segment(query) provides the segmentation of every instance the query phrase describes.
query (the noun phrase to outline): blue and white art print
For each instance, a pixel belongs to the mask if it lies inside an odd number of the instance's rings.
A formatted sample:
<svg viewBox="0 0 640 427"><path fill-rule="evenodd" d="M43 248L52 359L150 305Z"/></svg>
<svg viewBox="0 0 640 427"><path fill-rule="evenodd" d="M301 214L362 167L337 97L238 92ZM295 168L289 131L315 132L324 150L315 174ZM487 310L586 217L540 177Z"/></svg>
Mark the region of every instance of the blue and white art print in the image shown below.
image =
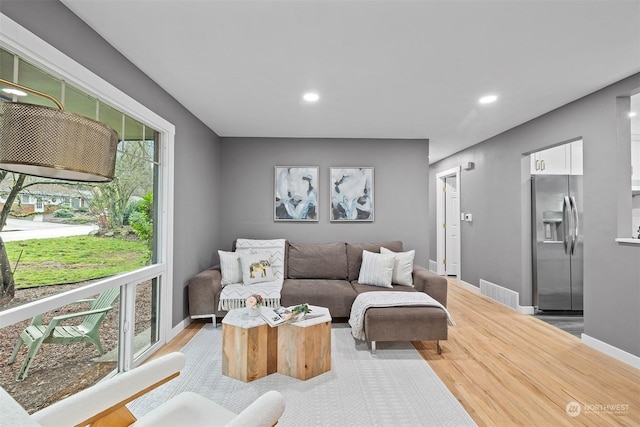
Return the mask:
<svg viewBox="0 0 640 427"><path fill-rule="evenodd" d="M275 174L274 221L318 221L318 208L319 192L318 188L319 176L319 168L316 166L298 167L282 166L275 166Z"/></svg>
<svg viewBox="0 0 640 427"><path fill-rule="evenodd" d="M331 192L330 198L331 204L330 221L374 221L374 167L357 167L335 168L330 169L330 176Z"/></svg>

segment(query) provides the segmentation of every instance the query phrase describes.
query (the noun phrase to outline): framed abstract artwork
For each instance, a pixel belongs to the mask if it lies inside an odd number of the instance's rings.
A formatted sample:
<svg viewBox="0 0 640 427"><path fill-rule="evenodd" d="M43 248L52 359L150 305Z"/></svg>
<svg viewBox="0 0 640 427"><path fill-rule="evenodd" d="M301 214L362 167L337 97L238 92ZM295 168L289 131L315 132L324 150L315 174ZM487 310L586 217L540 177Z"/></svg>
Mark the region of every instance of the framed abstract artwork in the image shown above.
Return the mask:
<svg viewBox="0 0 640 427"><path fill-rule="evenodd" d="M330 221L374 221L374 167L332 167L330 170Z"/></svg>
<svg viewBox="0 0 640 427"><path fill-rule="evenodd" d="M318 188L319 180L319 168L316 166L275 166L275 172L274 195L274 221L318 221L318 212L319 192Z"/></svg>

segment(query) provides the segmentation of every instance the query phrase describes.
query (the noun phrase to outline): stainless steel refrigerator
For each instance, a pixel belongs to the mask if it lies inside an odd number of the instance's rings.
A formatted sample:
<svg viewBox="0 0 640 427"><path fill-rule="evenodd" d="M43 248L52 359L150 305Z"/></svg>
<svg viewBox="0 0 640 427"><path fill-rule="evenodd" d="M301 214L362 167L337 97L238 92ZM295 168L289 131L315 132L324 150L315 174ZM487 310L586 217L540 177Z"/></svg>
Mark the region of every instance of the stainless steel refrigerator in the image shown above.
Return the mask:
<svg viewBox="0 0 640 427"><path fill-rule="evenodd" d="M582 175L533 175L532 180L532 211L533 275L534 304L539 310L568 311L583 311L583 284Z"/></svg>

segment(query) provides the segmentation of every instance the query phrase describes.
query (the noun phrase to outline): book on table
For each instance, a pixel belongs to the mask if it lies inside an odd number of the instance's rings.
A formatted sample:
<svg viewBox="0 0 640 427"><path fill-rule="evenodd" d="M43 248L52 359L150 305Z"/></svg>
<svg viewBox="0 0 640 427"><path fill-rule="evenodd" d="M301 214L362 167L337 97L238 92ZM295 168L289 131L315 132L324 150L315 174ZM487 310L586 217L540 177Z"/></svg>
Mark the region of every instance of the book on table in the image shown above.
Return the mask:
<svg viewBox="0 0 640 427"><path fill-rule="evenodd" d="M261 317L272 327L278 326L284 323L293 323L299 321L305 320L320 316L323 314L318 314L314 315L308 313L303 316L299 317L294 314L291 309L293 307L279 307L274 309L269 307L261 306L260 309L261 313Z"/></svg>
<svg viewBox="0 0 640 427"><path fill-rule="evenodd" d="M272 327L277 326L285 322L290 319L292 314L291 311L284 307L281 307L274 309L270 307L261 306L260 309L261 313L261 317Z"/></svg>

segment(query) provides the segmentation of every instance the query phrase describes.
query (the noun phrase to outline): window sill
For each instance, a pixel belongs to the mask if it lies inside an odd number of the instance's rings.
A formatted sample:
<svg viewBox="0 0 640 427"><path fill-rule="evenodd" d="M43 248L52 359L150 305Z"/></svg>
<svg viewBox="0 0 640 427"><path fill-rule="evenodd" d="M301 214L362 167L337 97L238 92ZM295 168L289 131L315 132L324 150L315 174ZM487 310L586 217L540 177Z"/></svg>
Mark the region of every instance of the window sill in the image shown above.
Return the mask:
<svg viewBox="0 0 640 427"><path fill-rule="evenodd" d="M636 245L640 246L640 239L628 238L616 238L615 241L620 244L623 244Z"/></svg>

